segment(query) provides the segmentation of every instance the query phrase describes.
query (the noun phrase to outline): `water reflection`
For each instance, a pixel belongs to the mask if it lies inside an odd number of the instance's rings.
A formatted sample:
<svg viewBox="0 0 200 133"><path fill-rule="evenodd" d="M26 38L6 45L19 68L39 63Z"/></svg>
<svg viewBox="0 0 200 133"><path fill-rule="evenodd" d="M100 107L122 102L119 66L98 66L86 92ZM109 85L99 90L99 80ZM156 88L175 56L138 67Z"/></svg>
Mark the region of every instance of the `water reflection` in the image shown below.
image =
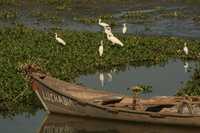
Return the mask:
<svg viewBox="0 0 200 133"><path fill-rule="evenodd" d="M189 70L188 71L189 65L190 64L186 61L185 60L184 65L185 72L188 72Z"/></svg>
<svg viewBox="0 0 200 133"><path fill-rule="evenodd" d="M3 133L36 133L36 132L40 126L42 120L45 115L45 112L42 110L39 111L35 113L36 114L30 116L30 114L29 113L25 113L21 112L21 114L19 114L11 119L7 118L4 118L6 119L0 117L0 132Z"/></svg>
<svg viewBox="0 0 200 133"><path fill-rule="evenodd" d="M101 73L99 74L99 78L101 85L102 89L104 86L104 75L105 74Z"/></svg>
<svg viewBox="0 0 200 133"><path fill-rule="evenodd" d="M113 77L112 76L112 72L102 73L103 72L99 73L99 81L101 85L102 88L104 88L105 81L106 82L112 82Z"/></svg>
<svg viewBox="0 0 200 133"><path fill-rule="evenodd" d="M156 96L161 95L175 95L177 91L177 88L181 88L179 87L185 82L190 79L193 73L193 69L195 66L195 62L191 62L187 61L185 63L180 60L171 60L168 64L164 65L158 65L147 67L144 66L140 67L133 67L129 66L124 70L120 70L116 71L115 69L109 71L103 72L100 69L101 73L97 72L93 74L87 75L83 75L76 79L76 82L80 83L91 88L100 89L104 89L104 90L117 92L125 94L129 94L131 93L125 89L131 86L140 85L152 86L152 93L148 94L143 94L143 96L148 97ZM192 70L190 71L189 72L189 67ZM99 80L101 81L100 83L99 85ZM190 67L189 66L190 63Z"/></svg>
<svg viewBox="0 0 200 133"><path fill-rule="evenodd" d="M190 132L195 133L199 132L199 128L179 127L172 126L154 125L149 124L133 123L124 122L108 121L98 120L94 119L90 119L66 116L58 115L53 115L53 114L48 116L44 119L44 123L42 123L39 133L98 133L134 133L162 133L186 133Z"/></svg>
<svg viewBox="0 0 200 133"><path fill-rule="evenodd" d="M113 81L112 80L112 73L107 73L108 81L109 82Z"/></svg>

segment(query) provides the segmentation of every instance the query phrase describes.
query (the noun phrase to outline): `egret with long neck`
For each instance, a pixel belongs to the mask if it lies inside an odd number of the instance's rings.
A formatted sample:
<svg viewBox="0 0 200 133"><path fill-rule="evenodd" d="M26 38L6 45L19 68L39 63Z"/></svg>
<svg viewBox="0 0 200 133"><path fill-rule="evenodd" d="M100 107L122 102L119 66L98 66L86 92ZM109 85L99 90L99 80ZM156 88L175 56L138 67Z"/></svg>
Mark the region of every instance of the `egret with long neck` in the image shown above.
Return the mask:
<svg viewBox="0 0 200 133"><path fill-rule="evenodd" d="M104 27L104 32L107 34L112 34L111 27Z"/></svg>
<svg viewBox="0 0 200 133"><path fill-rule="evenodd" d="M63 45L66 45L65 41L57 36L57 33L55 33L55 38L57 41L59 43Z"/></svg>
<svg viewBox="0 0 200 133"><path fill-rule="evenodd" d="M114 44L112 45L117 44L121 46L124 46L124 44L117 38L111 33L108 33L107 35L107 39L111 41L111 42Z"/></svg>
<svg viewBox="0 0 200 133"><path fill-rule="evenodd" d="M185 41L183 50L186 55L190 54L189 53L188 46L187 48L187 43Z"/></svg>
<svg viewBox="0 0 200 133"><path fill-rule="evenodd" d="M101 40L101 43L99 47L99 56L102 56L103 54L103 40Z"/></svg>
<svg viewBox="0 0 200 133"><path fill-rule="evenodd" d="M100 20L99 18L99 22L98 22L100 26L105 27L103 28L108 27L109 27L109 24L102 22L101 18Z"/></svg>
<svg viewBox="0 0 200 133"><path fill-rule="evenodd" d="M122 33L125 34L127 31L127 27L125 22L123 25Z"/></svg>

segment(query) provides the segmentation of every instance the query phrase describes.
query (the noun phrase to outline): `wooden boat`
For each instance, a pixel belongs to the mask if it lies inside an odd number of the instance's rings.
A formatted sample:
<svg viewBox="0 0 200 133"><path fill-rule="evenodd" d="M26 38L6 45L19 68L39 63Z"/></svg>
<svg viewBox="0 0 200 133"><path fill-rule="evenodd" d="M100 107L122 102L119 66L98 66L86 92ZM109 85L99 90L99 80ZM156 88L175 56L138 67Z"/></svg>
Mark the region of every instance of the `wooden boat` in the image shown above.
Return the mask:
<svg viewBox="0 0 200 133"><path fill-rule="evenodd" d="M199 133L199 128L197 127L188 127L178 126L160 125L145 123L144 124L140 124L133 122L121 122L109 120L103 120L87 118L80 117L70 116L55 114L51 114L46 116L43 120L39 129L39 133L90 133L139 133Z"/></svg>
<svg viewBox="0 0 200 133"><path fill-rule="evenodd" d="M32 81L32 87L35 92L43 105L45 109L48 113L53 113L69 115L77 116L82 117L104 119L109 120L122 121L142 123L150 123L159 124L172 125L193 126L200 127L200 97L188 97L164 96L151 98L147 99L137 98L129 96L124 96L120 94L97 90L90 89L83 86L76 85L62 81L47 75L36 73L31 73Z"/></svg>

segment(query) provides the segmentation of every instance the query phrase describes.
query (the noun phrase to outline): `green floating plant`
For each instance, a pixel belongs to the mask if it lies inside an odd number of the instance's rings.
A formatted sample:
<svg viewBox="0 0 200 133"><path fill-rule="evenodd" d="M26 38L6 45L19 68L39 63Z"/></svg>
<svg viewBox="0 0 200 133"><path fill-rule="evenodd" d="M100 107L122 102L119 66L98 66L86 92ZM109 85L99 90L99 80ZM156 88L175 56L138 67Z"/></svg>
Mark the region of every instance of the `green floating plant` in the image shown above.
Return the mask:
<svg viewBox="0 0 200 133"><path fill-rule="evenodd" d="M0 19L5 20L7 20L16 19L17 15L17 11L10 10L2 9L4 10L0 10Z"/></svg>
<svg viewBox="0 0 200 133"><path fill-rule="evenodd" d="M2 27L0 29L0 87L1 103L7 107L5 110L10 110L14 114L21 111L15 112L16 106L13 105L18 105L20 110L26 110L22 108L30 109L25 111L33 111L30 108L30 103L35 103L34 93L29 89L23 95L19 97L16 104L12 105L12 100L27 88L29 88L29 86L21 71L24 65L30 64L34 64L43 70L44 72L49 73L53 76L62 80L73 82L77 77L84 74L94 73L100 69L98 68L104 68L105 71L116 67L123 68L128 65L135 66L148 66L166 63L170 58L200 60L200 40L188 40L175 37L161 37L155 36L153 37L129 35L115 34L124 44L124 46L113 45L107 38L105 34L101 32L94 33L83 31L78 32L67 30L61 30L56 28L45 31L26 27L19 24L12 28ZM98 48L102 39L104 42L104 52L102 58L99 57ZM60 45L55 39L55 32L66 42L65 46ZM184 42L187 42L189 50L189 55L185 55L183 51ZM144 87L148 92L151 88L149 87ZM33 104L34 107L39 106L38 104Z"/></svg>

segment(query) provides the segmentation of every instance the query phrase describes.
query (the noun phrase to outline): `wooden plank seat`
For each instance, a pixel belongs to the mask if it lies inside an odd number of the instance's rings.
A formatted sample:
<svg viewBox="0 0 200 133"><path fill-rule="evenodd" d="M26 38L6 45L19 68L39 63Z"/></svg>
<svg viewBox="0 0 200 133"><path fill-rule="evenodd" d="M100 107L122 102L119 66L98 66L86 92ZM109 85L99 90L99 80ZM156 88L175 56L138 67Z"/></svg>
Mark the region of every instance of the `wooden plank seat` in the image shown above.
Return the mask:
<svg viewBox="0 0 200 133"><path fill-rule="evenodd" d="M96 103L103 105L113 104L121 102L124 97L122 96L116 95L113 95L109 96L105 96L96 98L92 100L95 104Z"/></svg>

